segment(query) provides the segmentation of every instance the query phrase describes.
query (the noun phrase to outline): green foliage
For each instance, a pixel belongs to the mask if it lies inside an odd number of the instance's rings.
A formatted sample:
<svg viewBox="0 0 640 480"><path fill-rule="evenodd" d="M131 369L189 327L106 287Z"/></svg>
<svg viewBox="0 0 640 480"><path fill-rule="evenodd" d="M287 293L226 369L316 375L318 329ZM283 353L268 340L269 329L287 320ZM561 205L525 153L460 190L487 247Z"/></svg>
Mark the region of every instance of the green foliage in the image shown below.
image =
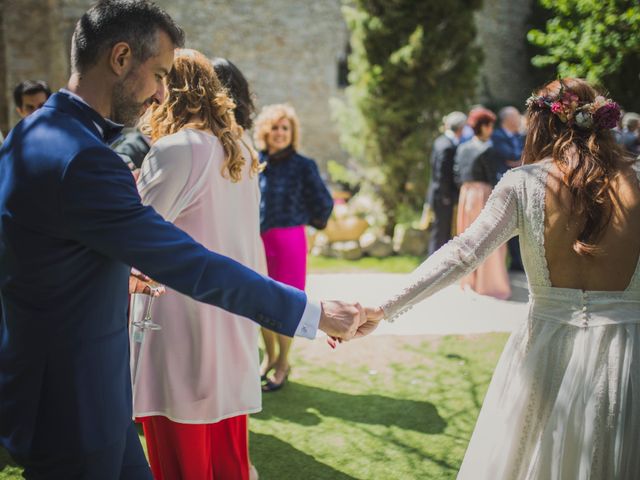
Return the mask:
<svg viewBox="0 0 640 480"><path fill-rule="evenodd" d="M640 67L640 3L636 0L538 0L541 6L551 11L553 16L547 21L545 30L533 29L528 34L529 41L543 49L543 53L534 57L531 62L539 67L555 66L558 74L565 77L577 76L602 85L609 89L613 97L628 109L640 109L640 98L638 94Z"/></svg>
<svg viewBox="0 0 640 480"><path fill-rule="evenodd" d="M480 6L482 0L423 0L419 2L412 0L353 0L342 8L351 33L352 52L349 58L349 82L345 102L334 101L333 107L341 132L341 143L361 168L365 182L373 186L382 199L388 218L386 229L390 233L397 220L400 207L418 209L422 204L427 182L427 167L431 143L437 134L443 115L452 110L465 108L474 97L477 73L481 55L479 49L473 45L476 34L472 12Z"/></svg>
<svg viewBox="0 0 640 480"><path fill-rule="evenodd" d="M353 193L358 192L362 179L361 175L356 170L347 168L348 167L334 160L329 160L327 163L327 170L332 183L340 186L346 191Z"/></svg>

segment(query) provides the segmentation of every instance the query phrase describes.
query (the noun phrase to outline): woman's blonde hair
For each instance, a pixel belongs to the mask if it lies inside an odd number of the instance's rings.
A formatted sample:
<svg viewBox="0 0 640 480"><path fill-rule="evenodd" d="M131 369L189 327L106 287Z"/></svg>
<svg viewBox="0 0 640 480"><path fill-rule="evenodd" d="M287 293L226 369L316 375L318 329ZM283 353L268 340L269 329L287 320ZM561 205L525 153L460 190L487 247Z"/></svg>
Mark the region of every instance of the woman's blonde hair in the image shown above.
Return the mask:
<svg viewBox="0 0 640 480"><path fill-rule="evenodd" d="M300 129L298 117L293 107L287 104L274 104L263 107L255 122L255 130L254 139L256 146L260 151L264 151L268 150L268 145L267 140L273 124L285 118L288 119L291 125L291 144L295 150L298 150L300 139Z"/></svg>
<svg viewBox="0 0 640 480"><path fill-rule="evenodd" d="M255 151L242 141L242 128L236 123L233 111L235 104L217 77L210 61L198 51L187 49L176 50L173 67L166 79L166 95L163 103L152 107L148 128L152 142L186 128L211 131L221 142L225 155L225 160L221 172L224 177L236 182L242 179L242 169L245 163L240 143L244 144L250 153L252 162L251 174L259 172L259 162ZM196 121L193 117L199 117Z"/></svg>

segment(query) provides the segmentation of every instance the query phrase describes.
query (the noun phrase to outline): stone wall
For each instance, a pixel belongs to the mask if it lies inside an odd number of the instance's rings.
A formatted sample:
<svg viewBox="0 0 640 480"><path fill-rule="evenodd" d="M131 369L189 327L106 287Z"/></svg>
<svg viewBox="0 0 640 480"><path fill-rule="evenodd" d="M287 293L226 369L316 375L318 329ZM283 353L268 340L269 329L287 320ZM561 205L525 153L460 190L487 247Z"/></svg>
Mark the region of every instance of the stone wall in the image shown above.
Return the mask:
<svg viewBox="0 0 640 480"><path fill-rule="evenodd" d="M303 131L302 152L315 158L323 167L329 159L344 160L345 156L338 144L338 133L331 119L329 99L343 95L338 85L338 60L344 53L348 39L348 32L340 10L341 0L180 0L157 0L187 32L187 46L200 50L208 56L224 56L236 63L248 78L256 96L258 107L274 102L290 102L299 113ZM2 11L0 15L0 93L0 128L4 132L17 121L10 91L19 80L44 78L55 88L63 87L69 72L68 56L71 34L76 21L91 4L93 0L0 0ZM485 0L483 9L476 15L479 42L485 51L485 60L480 79L479 100L492 105L521 104L532 86L527 84L526 57L524 50L525 23L532 0Z"/></svg>
<svg viewBox="0 0 640 480"><path fill-rule="evenodd" d="M295 107L301 119L302 131L302 152L316 158L322 166L330 159L342 160L345 156L338 144L338 133L331 122L329 99L343 94L337 83L338 59L347 44L347 29L340 10L340 0L300 0L293 2L286 0L272 0L265 2L254 0L159 0L159 2L187 32L187 46L200 50L209 57L222 56L231 59L246 75L255 94L258 108L269 103L289 102ZM23 78L45 78L56 88L62 86L69 69L67 60L71 34L76 21L92 2L88 0L5 0L15 5L4 16L5 34L3 44L10 55L7 72L8 85L13 85ZM14 125L17 120L13 114L9 124ZM64 65L59 59L62 55L65 61Z"/></svg>
<svg viewBox="0 0 640 480"><path fill-rule="evenodd" d="M343 159L344 155L338 143L338 133L330 119L329 98L342 95L337 83L338 57L347 44L347 29L340 10L340 0L271 0L267 2L252 0L191 0L182 2L168 1L161 2L187 33L188 45L200 50L207 55L226 57L233 61L247 77L256 96L258 109L267 104L285 102L292 103L300 117L302 130L302 153L312 156L322 165L331 159Z"/></svg>
<svg viewBox="0 0 640 480"><path fill-rule="evenodd" d="M4 74L3 81L5 85L4 111L8 113L9 125L14 125L18 120L13 101L12 92L16 84L25 79L46 80L56 90L65 84L68 73L68 55L62 32L60 0L4 0L2 16L2 44L6 69L1 70ZM6 133L7 128L4 124L2 130Z"/></svg>

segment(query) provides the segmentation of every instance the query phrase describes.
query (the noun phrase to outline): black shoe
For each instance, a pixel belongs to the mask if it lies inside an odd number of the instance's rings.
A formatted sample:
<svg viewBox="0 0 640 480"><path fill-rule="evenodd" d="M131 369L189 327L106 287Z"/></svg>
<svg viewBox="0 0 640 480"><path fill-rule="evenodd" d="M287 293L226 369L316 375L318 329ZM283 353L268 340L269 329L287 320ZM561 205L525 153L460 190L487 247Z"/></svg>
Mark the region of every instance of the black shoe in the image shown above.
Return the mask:
<svg viewBox="0 0 640 480"><path fill-rule="evenodd" d="M270 372L275 368L275 364L271 364L267 369L264 374L261 375L261 382L263 382L267 381L267 377L269 373Z"/></svg>
<svg viewBox="0 0 640 480"><path fill-rule="evenodd" d="M272 380L266 379L266 383L262 387L262 392L268 393L269 392L273 392L279 390L284 386L288 379L291 369L289 368L285 374L283 380L279 383L273 382Z"/></svg>

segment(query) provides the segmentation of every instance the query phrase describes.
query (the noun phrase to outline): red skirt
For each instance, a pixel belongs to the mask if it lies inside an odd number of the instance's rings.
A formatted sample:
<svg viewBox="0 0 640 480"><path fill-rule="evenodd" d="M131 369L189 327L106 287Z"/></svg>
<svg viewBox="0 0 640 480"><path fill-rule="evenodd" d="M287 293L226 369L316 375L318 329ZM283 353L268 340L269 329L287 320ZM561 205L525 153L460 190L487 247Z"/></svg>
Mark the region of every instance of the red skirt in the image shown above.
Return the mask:
<svg viewBox="0 0 640 480"><path fill-rule="evenodd" d="M210 424L186 424L174 422L162 416L153 416L136 419L142 424L146 441L151 469L155 480L249 480L249 468L247 415L241 415Z"/></svg>

